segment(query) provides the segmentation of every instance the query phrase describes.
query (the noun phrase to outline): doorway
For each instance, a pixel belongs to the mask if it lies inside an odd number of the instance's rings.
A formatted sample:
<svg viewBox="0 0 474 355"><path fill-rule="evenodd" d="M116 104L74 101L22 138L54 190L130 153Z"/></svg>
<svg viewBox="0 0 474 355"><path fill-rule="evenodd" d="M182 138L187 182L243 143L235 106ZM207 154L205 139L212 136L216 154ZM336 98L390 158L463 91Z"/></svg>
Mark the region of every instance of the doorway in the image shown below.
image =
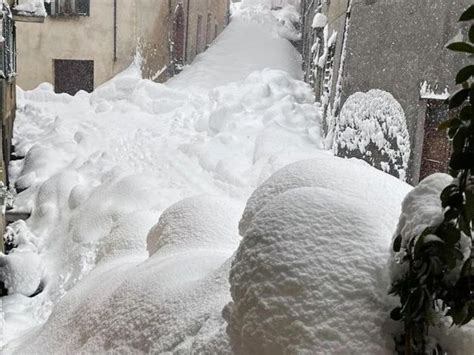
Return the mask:
<svg viewBox="0 0 474 355"><path fill-rule="evenodd" d="M94 61L90 60L54 60L54 85L56 93L66 93L74 96L78 91L83 90L87 92L92 92L94 89Z"/></svg>

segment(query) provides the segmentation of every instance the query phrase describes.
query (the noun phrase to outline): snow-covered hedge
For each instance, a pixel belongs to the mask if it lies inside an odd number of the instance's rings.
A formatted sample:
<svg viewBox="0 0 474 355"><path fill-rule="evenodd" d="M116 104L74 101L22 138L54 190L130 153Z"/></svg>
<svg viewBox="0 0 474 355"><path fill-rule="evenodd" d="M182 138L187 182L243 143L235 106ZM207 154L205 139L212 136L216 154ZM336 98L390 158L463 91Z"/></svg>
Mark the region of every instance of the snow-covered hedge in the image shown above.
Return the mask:
<svg viewBox="0 0 474 355"><path fill-rule="evenodd" d="M400 263L406 254L410 242L419 237L427 227L438 226L443 222L445 209L441 206L440 195L444 188L454 181L450 175L438 173L426 178L407 195L402 204L402 211L394 237L401 236L401 243L400 252L394 253L391 247L390 270L390 276L392 285L405 277L408 271L408 263ZM471 354L474 347L474 324L466 325L461 328L455 327L451 328L451 323L447 318L430 330L429 338L443 345L444 349L449 354ZM460 248L466 261L470 253L471 243L470 238L462 234L460 241ZM458 277L463 263L459 262L457 267L447 274L445 281L454 284ZM432 235L434 239L439 237Z"/></svg>
<svg viewBox="0 0 474 355"><path fill-rule="evenodd" d="M336 154L345 157L355 157L363 159L372 165L405 181L410 155L410 141L404 112L402 107L390 93L381 90L375 89L366 93L358 92L350 96L345 103L338 118L333 146Z"/></svg>

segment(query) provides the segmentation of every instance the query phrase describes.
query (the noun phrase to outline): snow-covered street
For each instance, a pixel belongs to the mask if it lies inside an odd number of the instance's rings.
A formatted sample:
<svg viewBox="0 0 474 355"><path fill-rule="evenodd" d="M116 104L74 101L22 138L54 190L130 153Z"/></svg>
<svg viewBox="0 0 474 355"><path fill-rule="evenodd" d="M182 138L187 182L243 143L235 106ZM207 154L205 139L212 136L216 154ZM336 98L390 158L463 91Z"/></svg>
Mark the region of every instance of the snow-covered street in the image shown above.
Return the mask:
<svg viewBox="0 0 474 355"><path fill-rule="evenodd" d="M11 179L19 194L15 197L14 210L32 213L29 219L11 224L8 230L14 249L0 259L10 291L2 300L3 332L0 342L1 354L148 353L201 354L261 353L284 354L392 354L391 340L396 325L386 318L395 301L387 295L389 247L399 219L403 200L413 187L358 160L337 158L323 146L320 109L311 87L302 81L301 56L288 40L289 30L266 5L234 4L231 22L205 53L164 85L140 78L139 54L132 66L90 94L83 91L74 96L54 93L53 87L46 83L31 91L18 90L18 107L14 138L16 155L26 158L11 163ZM451 341L463 351L473 346L472 333L453 333Z"/></svg>

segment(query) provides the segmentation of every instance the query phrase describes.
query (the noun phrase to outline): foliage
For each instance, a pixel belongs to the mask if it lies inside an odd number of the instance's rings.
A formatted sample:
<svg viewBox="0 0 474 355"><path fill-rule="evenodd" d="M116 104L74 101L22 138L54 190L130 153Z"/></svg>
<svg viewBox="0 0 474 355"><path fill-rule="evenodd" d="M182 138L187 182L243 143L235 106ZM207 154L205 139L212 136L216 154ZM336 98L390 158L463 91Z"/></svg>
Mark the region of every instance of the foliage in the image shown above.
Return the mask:
<svg viewBox="0 0 474 355"><path fill-rule="evenodd" d="M391 293L400 297L401 306L394 309L391 314L392 319L403 321L405 333L396 340L398 354L425 354L429 351L435 354L442 352L441 346L437 344L435 349L429 349L427 336L430 327L437 324L441 316L449 316L452 320L452 325L463 326L474 318L474 253L472 243L472 236L474 213L474 65L468 65L460 70L456 77L456 83L462 87L448 99L449 109L457 113L455 117L441 124L440 129L446 129L452 144L452 153L449 166L451 175L455 178L452 184L446 187L441 194L441 204L444 209L444 220L440 225L426 228L421 234L408 242L406 253L400 262L407 264L408 270L404 278L392 285ZM471 59L474 52L474 25L470 25L468 42L457 42L447 45L448 49L469 55ZM471 246L470 255L463 255L461 248L461 238L470 238ZM460 21L474 21L474 4L461 15ZM393 243L394 253L401 250L402 236L398 236ZM454 282L447 276L456 275Z"/></svg>

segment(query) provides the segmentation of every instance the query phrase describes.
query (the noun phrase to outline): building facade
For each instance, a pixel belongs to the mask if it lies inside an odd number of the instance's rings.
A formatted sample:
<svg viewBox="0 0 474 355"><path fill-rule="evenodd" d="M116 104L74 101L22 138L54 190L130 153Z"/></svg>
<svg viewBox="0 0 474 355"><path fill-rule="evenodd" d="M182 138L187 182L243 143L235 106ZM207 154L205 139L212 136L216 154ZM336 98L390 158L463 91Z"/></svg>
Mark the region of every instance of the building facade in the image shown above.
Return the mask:
<svg viewBox="0 0 474 355"><path fill-rule="evenodd" d="M317 98L323 102L326 130L330 129L328 121L337 120L340 111L348 97L357 92L366 92L372 89L379 89L391 93L403 108L410 138L411 154L407 177L409 182L416 183L423 177L433 172L446 170L449 145L444 134L436 134L437 123L448 117L447 107L442 103L455 89L454 80L455 74L465 63L463 58L445 49L445 45L463 31L457 21L461 13L472 4L470 0L302 0L303 36L306 80L314 87ZM317 13L324 14L327 22L322 28L313 19Z"/></svg>
<svg viewBox="0 0 474 355"><path fill-rule="evenodd" d="M11 158L12 150L13 127L15 118L16 108L16 82L17 60L17 36L16 23L22 21L27 21L31 23L42 22L45 18L41 16L31 16L23 14L16 14L13 9L17 2L13 0L0 0L0 104L1 126L0 131L0 135L2 142L0 146L0 231L2 235L6 225L7 189L9 183L8 176L8 166ZM0 243L0 252L4 251L3 237Z"/></svg>
<svg viewBox="0 0 474 355"><path fill-rule="evenodd" d="M44 81L54 84L56 91L74 94L80 90L91 91L130 65L138 52L142 58L142 71L144 78L160 81L164 81L179 70L182 65L192 62L195 56L205 50L207 46L224 28L228 22L229 0L115 0L53 0L45 5L49 15L40 29L28 23L18 24L18 50L20 54L18 62L18 85L24 89L32 89Z"/></svg>

